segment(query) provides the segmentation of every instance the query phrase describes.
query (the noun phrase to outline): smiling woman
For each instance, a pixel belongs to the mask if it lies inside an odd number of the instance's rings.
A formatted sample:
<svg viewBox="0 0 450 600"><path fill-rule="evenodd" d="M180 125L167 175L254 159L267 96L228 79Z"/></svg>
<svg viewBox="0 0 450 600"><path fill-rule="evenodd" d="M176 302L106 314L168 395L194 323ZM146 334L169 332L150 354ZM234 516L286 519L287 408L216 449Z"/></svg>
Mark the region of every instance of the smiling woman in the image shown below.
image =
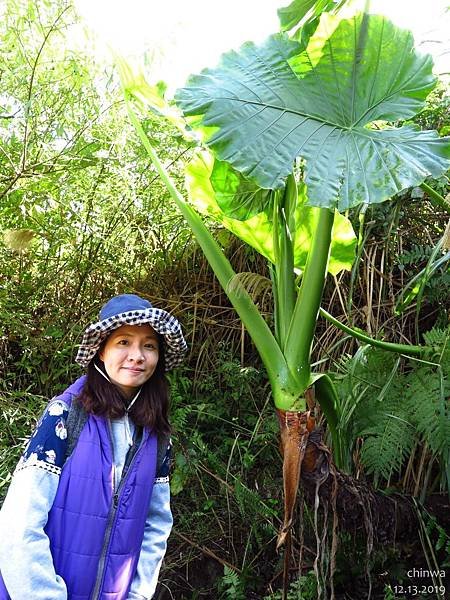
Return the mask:
<svg viewBox="0 0 450 600"><path fill-rule="evenodd" d="M154 374L159 358L159 346L158 335L150 325L146 324L141 326L123 325L113 332L108 338L99 354L99 359L103 362L105 371L110 381L119 388L128 399Z"/></svg>
<svg viewBox="0 0 450 600"><path fill-rule="evenodd" d="M10 542L0 548L0 600L23 598L63 600L75 598L96 600L107 597L113 600L143 600L153 598L172 523L169 499L170 427L168 420L168 389L164 372L182 362L186 346L179 323L176 318L137 295L125 294L113 298L102 308L99 319L86 329L76 361L87 368L87 375L80 378L62 394L51 401L28 444L18 465L0 515L0 539Z"/></svg>

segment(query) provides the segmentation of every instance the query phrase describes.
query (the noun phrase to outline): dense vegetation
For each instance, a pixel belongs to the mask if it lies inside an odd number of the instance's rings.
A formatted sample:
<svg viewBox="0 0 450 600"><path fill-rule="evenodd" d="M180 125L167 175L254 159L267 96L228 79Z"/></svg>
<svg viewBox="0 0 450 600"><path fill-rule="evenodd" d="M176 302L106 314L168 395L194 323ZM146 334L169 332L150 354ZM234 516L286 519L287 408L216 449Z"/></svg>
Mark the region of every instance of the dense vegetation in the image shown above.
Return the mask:
<svg viewBox="0 0 450 600"><path fill-rule="evenodd" d="M0 242L0 368L0 492L3 497L22 446L48 398L64 388L80 372L72 357L81 332L107 297L122 291L143 293L159 306L169 307L183 322L190 347L189 363L172 377L172 418L176 451L172 478L173 506L176 523L161 581L161 598L277 598L282 568L275 546L282 506L282 495L277 430L267 380L255 350L187 228L169 198L129 122L114 72L94 64L89 56L65 43L78 21L71 5L63 1L50 3L7 0L0 30L2 41L0 115L0 222L3 238ZM345 531L340 532L335 575L336 594L366 599L371 578L378 597L395 598L395 585L407 580L406 571L411 568L444 568L449 559L448 515L445 511L450 465L448 405L450 361L448 319L449 301L448 240L443 239L449 212L418 187L395 196L390 204L370 206L363 217L358 209L348 212L360 240L354 271L328 277L323 306L340 320L387 341L430 345L434 352L424 360L393 355L361 345L321 319L312 355L318 369L332 371L344 415L341 432L346 441L345 472L389 494L400 492L416 497L421 526L404 545L371 548ZM317 598L315 570L326 583L333 553L326 527L315 527L315 519L327 521L300 498L304 513L294 537L294 558L303 575L292 574L291 598ZM236 271L257 273L250 292L267 318L273 310L265 282L268 267L258 254L219 227L212 226ZM174 129L149 113L143 122L145 130L181 188L183 167L192 154L191 145ZM415 122L443 133L449 127L448 99L442 86L434 94ZM448 179L427 182L445 197ZM302 537L305 541L301 558L297 552ZM319 546L319 565L313 563ZM320 528L322 542L315 537Z"/></svg>

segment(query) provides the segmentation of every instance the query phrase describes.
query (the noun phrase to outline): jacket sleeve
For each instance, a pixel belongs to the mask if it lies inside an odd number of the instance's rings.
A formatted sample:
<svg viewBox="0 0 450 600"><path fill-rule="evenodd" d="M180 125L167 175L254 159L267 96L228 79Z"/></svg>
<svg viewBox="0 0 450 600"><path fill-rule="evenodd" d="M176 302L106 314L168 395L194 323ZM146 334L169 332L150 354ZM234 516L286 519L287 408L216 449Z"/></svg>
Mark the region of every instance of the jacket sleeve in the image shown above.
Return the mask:
<svg viewBox="0 0 450 600"><path fill-rule="evenodd" d="M45 525L57 491L61 469L64 462L67 436L65 421L69 407L59 400L53 400L47 407L17 466L6 498L0 513L0 572L7 590L12 600L49 600L67 600L67 592L65 582L55 572L48 538L44 530Z"/></svg>
<svg viewBox="0 0 450 600"><path fill-rule="evenodd" d="M136 573L129 592L128 600L150 600L154 595L158 581L159 572L166 551L167 541L172 527L173 521L170 505L170 499L169 472L171 448L169 444L165 456L154 483L150 505L145 527L142 547Z"/></svg>

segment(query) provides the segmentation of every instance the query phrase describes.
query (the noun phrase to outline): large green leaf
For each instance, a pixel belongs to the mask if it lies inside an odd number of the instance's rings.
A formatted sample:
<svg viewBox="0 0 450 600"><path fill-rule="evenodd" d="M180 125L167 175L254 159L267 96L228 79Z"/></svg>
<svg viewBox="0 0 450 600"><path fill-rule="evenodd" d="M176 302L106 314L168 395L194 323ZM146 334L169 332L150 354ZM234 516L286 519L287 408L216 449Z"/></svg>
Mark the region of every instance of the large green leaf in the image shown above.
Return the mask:
<svg viewBox="0 0 450 600"><path fill-rule="evenodd" d="M177 92L176 101L195 127L203 130L207 142L220 160L228 161L245 176L253 178L262 188L282 189L297 157L305 158L305 176L310 204L343 210L361 203L381 202L403 189L421 183L429 174L437 178L449 166L450 144L434 132L420 131L411 125L393 129L380 122L410 118L422 108L426 97L435 84L431 58L414 52L412 35L380 16L358 15L349 20L340 21L324 14L318 29L303 52L300 45L283 34L272 35L260 47L248 42L238 51L224 54L217 69L205 69L200 75L191 77L186 87Z"/></svg>
<svg viewBox="0 0 450 600"><path fill-rule="evenodd" d="M349 0L342 0L339 2L336 0L293 0L290 4L277 10L280 23L280 29L283 31L288 31L292 29L300 23L306 17L310 20L314 20L320 16L323 12L336 12Z"/></svg>
<svg viewBox="0 0 450 600"><path fill-rule="evenodd" d="M280 27L282 31L288 31L294 27L313 9L316 4L327 4L330 0L293 0L290 4L277 10L280 23Z"/></svg>
<svg viewBox="0 0 450 600"><path fill-rule="evenodd" d="M258 187L254 181L243 177L240 173L230 167L228 163L216 160L211 173L211 184L214 190L216 201L225 216L240 220L245 220L265 210L267 213L271 213L272 199L273 191Z"/></svg>
<svg viewBox="0 0 450 600"><path fill-rule="evenodd" d="M220 187L217 191L213 186L212 177L218 161L206 150L198 153L186 168L186 184L191 204L201 213L210 217L220 223L238 237L250 245L269 260L274 263L272 223L265 212L261 212L245 220L231 218L225 214L218 204L217 198L221 193ZM354 257L354 252L356 240L350 221L342 215L336 213L332 233L332 239L328 271L334 275L343 270L350 270ZM303 270L317 221L319 209L305 205L306 200L305 187L300 185L299 194L299 199L295 215L295 219L297 224L295 234L294 257L295 267ZM220 168L223 173L229 169L229 177L244 179L226 163L220 163ZM254 185L255 194L258 190ZM224 176L223 181L229 178Z"/></svg>

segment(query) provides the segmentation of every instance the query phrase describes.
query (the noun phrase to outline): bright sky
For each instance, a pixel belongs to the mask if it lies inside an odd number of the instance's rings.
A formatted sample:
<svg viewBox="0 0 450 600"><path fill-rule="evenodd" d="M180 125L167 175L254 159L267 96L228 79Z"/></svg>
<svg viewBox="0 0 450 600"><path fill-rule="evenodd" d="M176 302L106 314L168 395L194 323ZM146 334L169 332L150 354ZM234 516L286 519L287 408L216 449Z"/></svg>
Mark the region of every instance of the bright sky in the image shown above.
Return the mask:
<svg viewBox="0 0 450 600"><path fill-rule="evenodd" d="M108 55L107 50L108 45L124 56L139 58L146 52L152 61L147 70L153 83L161 79L168 82L170 91L184 84L189 74L199 72L203 67L216 65L220 54L231 49L237 49L244 41L251 40L258 42L278 30L277 8L288 5L291 0L184 0L75 0L75 4L90 29L95 33L97 56L103 59ZM424 3L411 0L371 0L370 11L385 14L400 26L413 30L417 45L422 51L432 53L435 59L437 73L450 72L450 11L445 10L450 0L428 0Z"/></svg>

